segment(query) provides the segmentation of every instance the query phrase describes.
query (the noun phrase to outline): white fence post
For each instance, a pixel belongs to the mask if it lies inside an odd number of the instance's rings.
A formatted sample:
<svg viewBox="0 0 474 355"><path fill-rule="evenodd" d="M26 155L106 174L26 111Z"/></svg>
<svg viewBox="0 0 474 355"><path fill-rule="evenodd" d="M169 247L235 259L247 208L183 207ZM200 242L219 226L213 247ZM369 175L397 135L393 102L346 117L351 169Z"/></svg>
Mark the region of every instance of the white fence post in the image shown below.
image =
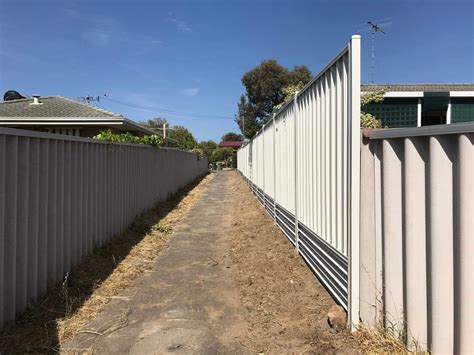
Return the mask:
<svg viewBox="0 0 474 355"><path fill-rule="evenodd" d="M294 205L295 215L295 244L297 253L299 254L299 240L298 233L299 235L298 216L298 161L297 163L298 156L297 152L298 148L297 140L297 132L298 128L297 117L298 117L297 112L298 107L297 106L297 102L298 92L296 92L294 96L294 105L293 103L294 111L293 115L294 117L294 181L294 201L295 207Z"/></svg>
<svg viewBox="0 0 474 355"><path fill-rule="evenodd" d="M262 168L263 166L262 173L262 188L263 194L262 198L263 204L264 209L266 209L266 202L265 181L265 134L265 123L262 128L262 138L261 136L262 142Z"/></svg>
<svg viewBox="0 0 474 355"><path fill-rule="evenodd" d="M350 190L350 206L349 217L350 219L348 240L349 250L349 297L348 301L349 315L349 321L353 331L359 322L359 231L360 205L360 143L361 139L360 132L360 35L355 35L351 37L349 53L350 79L349 93L350 107L349 133L350 161L350 182L349 186Z"/></svg>
<svg viewBox="0 0 474 355"><path fill-rule="evenodd" d="M273 206L273 218L275 222L276 220L276 160L277 162L276 155L276 128L275 123L276 125L275 117L275 113L273 113L272 122L273 120L273 183L274 187Z"/></svg>

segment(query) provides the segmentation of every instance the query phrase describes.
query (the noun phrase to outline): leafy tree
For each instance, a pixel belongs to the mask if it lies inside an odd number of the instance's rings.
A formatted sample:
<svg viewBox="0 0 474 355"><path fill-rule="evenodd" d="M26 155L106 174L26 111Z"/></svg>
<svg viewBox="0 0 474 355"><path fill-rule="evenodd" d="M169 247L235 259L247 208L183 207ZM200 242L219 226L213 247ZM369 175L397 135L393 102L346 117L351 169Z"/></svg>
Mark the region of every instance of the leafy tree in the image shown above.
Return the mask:
<svg viewBox="0 0 474 355"><path fill-rule="evenodd" d="M258 119L257 115L256 108L250 103L245 95L241 95L240 100L238 104L238 118L236 115L236 121L241 131L245 137L250 138L254 136L257 131L261 128L261 124Z"/></svg>
<svg viewBox="0 0 474 355"><path fill-rule="evenodd" d="M153 118L146 121L138 122L143 126L149 128L158 132L159 133L163 133L163 127L165 123L169 128L169 124L168 121L164 118L159 117L157 118Z"/></svg>
<svg viewBox="0 0 474 355"><path fill-rule="evenodd" d="M275 60L265 60L259 65L243 75L242 82L246 89L246 94L241 96L238 106L238 116L236 120L244 135L249 138L254 135L272 112L274 107L282 103L286 96L283 90L291 85L296 85L301 82L304 86L311 78L311 73L307 67L303 66L297 66L291 71L277 63Z"/></svg>
<svg viewBox="0 0 474 355"><path fill-rule="evenodd" d="M169 122L164 118L159 117L150 119L140 122L140 124L155 131L163 136L163 127L165 123L167 127L166 132L167 137L176 142L176 147L183 150L191 150L197 147L197 143L193 135L189 130L182 126L170 126Z"/></svg>
<svg viewBox="0 0 474 355"><path fill-rule="evenodd" d="M295 66L291 72L290 73L291 83L288 85L294 85L301 82L301 83L306 84L311 80L312 76L311 72L306 66L302 65L303 66Z"/></svg>
<svg viewBox="0 0 474 355"><path fill-rule="evenodd" d="M227 148L218 148L214 150L211 157L212 161L212 162L219 161L224 161L226 160L233 155L233 151L231 148L225 147Z"/></svg>
<svg viewBox="0 0 474 355"><path fill-rule="evenodd" d="M214 150L218 148L218 147L217 143L211 140L207 140L209 141L203 141L198 144L198 148L203 152L203 154L207 155L210 160L211 160L211 157Z"/></svg>
<svg viewBox="0 0 474 355"><path fill-rule="evenodd" d="M169 130L168 137L176 141L177 148L183 150L191 150L197 147L197 142L192 134L189 130L182 126L174 126Z"/></svg>
<svg viewBox="0 0 474 355"><path fill-rule="evenodd" d="M236 133L232 132L231 132L224 134L221 138L222 141L242 141L244 140L244 136L241 134Z"/></svg>
<svg viewBox="0 0 474 355"><path fill-rule="evenodd" d="M296 84L292 84L286 87L282 90L285 96L282 103L278 104L273 108L277 110L280 109L285 104L293 99L296 93L302 90L305 85L301 81Z"/></svg>

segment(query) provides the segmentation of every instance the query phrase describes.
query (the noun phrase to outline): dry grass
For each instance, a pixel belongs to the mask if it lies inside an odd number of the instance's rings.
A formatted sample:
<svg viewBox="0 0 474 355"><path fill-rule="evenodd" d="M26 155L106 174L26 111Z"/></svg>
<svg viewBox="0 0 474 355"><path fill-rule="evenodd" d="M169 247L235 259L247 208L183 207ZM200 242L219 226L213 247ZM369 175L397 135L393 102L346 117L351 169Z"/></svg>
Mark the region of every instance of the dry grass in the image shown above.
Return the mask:
<svg viewBox="0 0 474 355"><path fill-rule="evenodd" d="M75 268L65 277L64 281L49 288L47 297L27 310L16 323L0 333L0 353L57 353L63 343L74 336L85 331L85 327L91 319L100 313L111 300L124 290L132 286L139 275L153 267L153 261L166 246L174 227L200 198L205 187L212 179L214 175L210 175L177 192L173 197L139 217L125 232L117 236L86 258L82 264Z"/></svg>
<svg viewBox="0 0 474 355"><path fill-rule="evenodd" d="M362 325L353 335L359 342L363 353L366 354L414 354L412 353L421 354L427 354L427 352L415 347L415 351L410 351L396 334L392 331L384 328L380 325L374 328L370 328L366 326Z"/></svg>

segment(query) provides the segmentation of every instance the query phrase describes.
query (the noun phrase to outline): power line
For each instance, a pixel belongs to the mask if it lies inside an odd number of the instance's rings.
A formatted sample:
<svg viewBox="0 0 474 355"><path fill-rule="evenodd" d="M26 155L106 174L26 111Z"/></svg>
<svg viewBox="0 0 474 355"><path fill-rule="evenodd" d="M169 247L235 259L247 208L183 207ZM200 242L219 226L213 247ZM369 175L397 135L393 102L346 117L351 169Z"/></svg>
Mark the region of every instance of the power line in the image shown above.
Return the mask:
<svg viewBox="0 0 474 355"><path fill-rule="evenodd" d="M219 119L234 120L234 118L228 116L208 115L193 113L178 111L167 109L163 109L155 107L137 104L116 100L105 96L101 99L105 100L126 106L138 109L146 110L151 112L160 113L165 113L186 116L191 118L212 119Z"/></svg>

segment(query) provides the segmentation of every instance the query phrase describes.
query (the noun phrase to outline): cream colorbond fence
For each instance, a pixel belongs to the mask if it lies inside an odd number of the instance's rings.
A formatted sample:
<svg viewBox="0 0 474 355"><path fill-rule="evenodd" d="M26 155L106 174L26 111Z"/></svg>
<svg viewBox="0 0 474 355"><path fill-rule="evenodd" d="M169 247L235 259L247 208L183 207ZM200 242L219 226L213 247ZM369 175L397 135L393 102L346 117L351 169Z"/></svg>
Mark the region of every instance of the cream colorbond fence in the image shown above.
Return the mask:
<svg viewBox="0 0 474 355"><path fill-rule="evenodd" d="M353 36L347 46L299 93L270 119L251 141L238 152L238 168L247 179L258 198L302 256L340 304L350 311L352 323L358 322L358 280L350 284L348 280L358 277L359 189L359 174L360 134L359 127L360 105L360 36ZM354 268L350 268L349 260L353 260Z"/></svg>
<svg viewBox="0 0 474 355"><path fill-rule="evenodd" d="M437 354L470 354L474 353L473 340L474 291L473 287L474 215L474 123L403 129L392 129L371 132L370 138L364 138L361 152L362 158L360 265L360 317L370 325L382 321L386 326L406 335L407 341L413 346L415 342Z"/></svg>
<svg viewBox="0 0 474 355"><path fill-rule="evenodd" d="M135 217L208 171L207 158L198 160L197 155L177 150L153 148L139 145L111 144L90 139L4 128L0 128L0 327L6 322L11 321L31 302L44 295L49 284L62 280L67 272L95 248L126 229Z"/></svg>
<svg viewBox="0 0 474 355"><path fill-rule="evenodd" d="M403 129L374 130L361 146L360 119L360 59L359 36L354 36L346 48L289 103L276 113L253 138L238 153L238 168L262 204L335 299L349 311L349 321L353 328L361 321L371 325L382 324L401 335L411 348L416 343L436 353L474 354L472 339L474 330L473 283L474 193L473 155L474 123Z"/></svg>

